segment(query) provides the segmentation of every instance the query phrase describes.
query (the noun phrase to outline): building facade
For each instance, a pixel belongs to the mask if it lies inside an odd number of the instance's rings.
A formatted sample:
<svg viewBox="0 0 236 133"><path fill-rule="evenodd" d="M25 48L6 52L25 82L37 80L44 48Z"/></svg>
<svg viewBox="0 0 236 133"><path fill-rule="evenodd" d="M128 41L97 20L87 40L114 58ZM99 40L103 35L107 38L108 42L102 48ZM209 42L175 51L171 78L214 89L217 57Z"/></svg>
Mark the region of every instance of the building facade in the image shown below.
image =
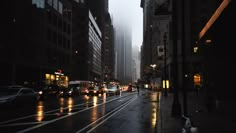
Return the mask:
<svg viewBox="0 0 236 133"><path fill-rule="evenodd" d="M115 61L114 44L114 30L111 18L109 12L106 16L106 21L104 31L104 36L105 34L104 41L103 53L104 69L104 82L108 82L115 79Z"/></svg>
<svg viewBox="0 0 236 133"><path fill-rule="evenodd" d="M171 30L172 26L171 25L172 17L171 13L170 13L172 9L171 6L171 1L162 1L148 0L144 0L140 2L143 9L144 19L143 42L141 54L142 54L141 65L141 75L143 82L151 84L152 89L153 88L158 88L162 86L162 80L170 80L171 75L172 71L171 67L173 55L172 52L173 51L172 46L171 34L172 34Z"/></svg>
<svg viewBox="0 0 236 133"><path fill-rule="evenodd" d="M72 46L73 50L73 73L71 77L71 80L81 80L100 81L102 77L102 66L101 68L102 60L102 33L93 14L90 10L88 3L83 1L84 2L70 1L73 2L72 14L73 24Z"/></svg>
<svg viewBox="0 0 236 133"><path fill-rule="evenodd" d="M165 68L168 66L167 72L169 77L171 87L177 88L185 92L193 90L206 92L207 95L214 95L214 97L219 97L232 94L227 92L222 93L222 88L232 88L233 84L232 78L223 78L226 77L234 76L235 71L230 64L232 57L232 48L228 45L235 41L228 35L234 31L233 20L228 19L234 17L233 11L232 11L236 3L230 0L205 1L193 0L194 1L182 0L177 2L169 0L164 1L158 0L142 0L141 3L144 13L144 36L142 48L142 55L141 64L142 68L141 72L144 79L148 76L151 77L150 69L144 69L151 64L163 63L158 56L165 54L165 50L163 51L162 43L164 42L164 38L163 33L167 32L166 40L167 46L167 52L166 50L167 58ZM167 9L172 11L170 15L171 19L167 23L169 28L163 29L163 16L163 12L165 16L165 7L168 2L169 5ZM160 45L156 54L155 49L157 44L161 44ZM222 49L226 49L227 53L221 54ZM152 13L153 9L156 16L152 17ZM156 36L154 41L152 36ZM151 30L148 30L151 24ZM160 72L164 73L165 69ZM149 75L145 75L146 71ZM152 24L155 24L154 29ZM150 48L154 48L151 51ZM231 89L229 89L230 93Z"/></svg>
<svg viewBox="0 0 236 133"><path fill-rule="evenodd" d="M6 30L2 30L3 35L0 42L1 44L1 65L4 71L1 80L1 84L24 84L37 85L42 83L51 84L56 84L60 86L67 86L69 80L84 80L101 81L103 78L102 56L103 42L103 33L99 25L104 25L103 21L98 21L91 10L94 10L89 5L87 1L81 0L27 0L23 2L13 1L7 1L2 4L10 9L7 13L2 10L1 13L5 20L1 22L2 29L8 29ZM100 7L97 8L107 7L104 5Z"/></svg>
<svg viewBox="0 0 236 133"><path fill-rule="evenodd" d="M62 86L67 86L68 77L71 71L70 67L71 59L71 24L72 26L71 16L70 12L66 12L71 9L71 5L66 1L56 1L52 2L51 0L43 1L38 1L34 0L32 1L23 1L25 2L12 1L6 2L6 5L13 5L8 8L12 11L4 15L12 19L14 23L14 28L7 31L14 35L11 43L6 37L6 41L1 42L4 46L11 45L12 47L11 49L13 57L9 56L7 53L3 53L6 58L5 59L2 55L1 59L6 60L2 62L7 75L8 75L6 79L3 79L3 84L36 84L40 82L44 82L48 84L52 84L55 83ZM11 22L7 21L5 26L10 26ZM3 52L9 48L4 47Z"/></svg>

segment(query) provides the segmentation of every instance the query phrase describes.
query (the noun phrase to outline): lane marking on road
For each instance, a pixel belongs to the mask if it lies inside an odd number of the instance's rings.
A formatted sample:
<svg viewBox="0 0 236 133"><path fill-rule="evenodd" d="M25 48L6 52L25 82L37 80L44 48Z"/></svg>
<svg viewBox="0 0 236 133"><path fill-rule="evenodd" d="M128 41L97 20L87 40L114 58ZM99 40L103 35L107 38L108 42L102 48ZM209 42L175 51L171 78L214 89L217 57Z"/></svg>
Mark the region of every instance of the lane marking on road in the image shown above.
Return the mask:
<svg viewBox="0 0 236 133"><path fill-rule="evenodd" d="M21 117L14 119L9 120L1 122L0 121L0 125L3 124L12 122L25 119L32 117L34 117L38 115L36 114L32 114L34 115L30 115L22 117ZM60 108L57 109L44 112L45 115L48 114L55 112L60 111ZM86 104L88 103L81 103L83 104L78 104L74 106L76 107L77 106L81 106ZM64 107L63 109L68 109L68 107Z"/></svg>
<svg viewBox="0 0 236 133"><path fill-rule="evenodd" d="M113 116L115 115L122 110L127 106L134 101L136 101L134 100L138 97L136 95L136 97L131 100L133 101L131 101L115 112L99 123L92 128L88 131L86 132L89 133L91 132L99 126L103 124L104 123Z"/></svg>
<svg viewBox="0 0 236 133"><path fill-rule="evenodd" d="M37 114L32 114L34 115L30 115L26 116L13 119L0 122L0 125L13 122L16 121L25 119L37 116ZM73 108L79 107L87 104L93 104L93 101L85 103L84 103L73 105ZM51 110L44 112L45 115L48 114L62 110L59 108L57 109ZM70 107L63 107L65 108L61 108L63 109L67 109ZM103 101L103 99L100 99L100 101Z"/></svg>
<svg viewBox="0 0 236 133"><path fill-rule="evenodd" d="M119 106L110 112L105 115L101 117L95 121L89 124L83 128L76 132L76 133L80 133L82 132L96 123L101 120L104 119L104 120L99 123L93 127L93 128L88 131L89 132L90 132L96 128L100 125L104 123L106 121L111 117L113 116L124 108L132 102L137 98L137 96L131 99L127 102ZM105 119L103 118L108 117Z"/></svg>
<svg viewBox="0 0 236 133"><path fill-rule="evenodd" d="M105 102L106 103L101 103L91 107L86 108L77 112L74 112L64 116L62 116L58 118L56 118L52 120L45 122L41 124L30 127L16 132L17 133L23 133L36 129L49 124L60 120L71 116L82 112L86 111L95 107L103 105L111 102L118 99L122 98L124 97L116 97L118 98L114 98L110 100Z"/></svg>
<svg viewBox="0 0 236 133"><path fill-rule="evenodd" d="M0 125L0 127L5 127L16 126L27 125L31 125L40 124L45 122L47 121L42 121L44 122L32 122L18 123L8 124L4 125Z"/></svg>

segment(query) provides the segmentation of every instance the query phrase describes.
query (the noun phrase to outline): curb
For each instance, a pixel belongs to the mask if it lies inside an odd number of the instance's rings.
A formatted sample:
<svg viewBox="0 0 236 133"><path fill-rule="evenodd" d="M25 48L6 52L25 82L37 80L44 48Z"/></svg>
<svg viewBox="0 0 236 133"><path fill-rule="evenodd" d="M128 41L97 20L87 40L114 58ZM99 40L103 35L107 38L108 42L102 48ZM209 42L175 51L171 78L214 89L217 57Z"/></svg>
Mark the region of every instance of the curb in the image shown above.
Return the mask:
<svg viewBox="0 0 236 133"><path fill-rule="evenodd" d="M157 124L157 133L162 133L162 119L161 106L160 108L161 103L161 99L162 93L160 92L159 96L158 109L157 114L158 112L157 117L158 115Z"/></svg>

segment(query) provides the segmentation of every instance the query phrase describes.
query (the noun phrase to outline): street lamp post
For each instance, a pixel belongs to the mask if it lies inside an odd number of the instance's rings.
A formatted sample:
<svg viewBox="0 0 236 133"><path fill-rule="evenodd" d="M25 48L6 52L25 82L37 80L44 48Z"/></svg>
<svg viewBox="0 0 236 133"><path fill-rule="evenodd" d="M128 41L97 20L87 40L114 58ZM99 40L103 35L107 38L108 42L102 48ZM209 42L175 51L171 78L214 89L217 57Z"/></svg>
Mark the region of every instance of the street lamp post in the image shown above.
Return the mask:
<svg viewBox="0 0 236 133"><path fill-rule="evenodd" d="M173 9L172 20L173 20L172 24L173 30L172 34L173 38L173 82L172 87L174 95L172 106L171 116L174 117L180 117L182 112L181 111L181 105L179 99L179 91L178 74L179 73L178 70L179 70L178 63L178 56L177 58L178 52L178 46L177 48L178 40L178 34L177 36L178 26L177 28L178 22L177 18L178 14L177 10L178 8L178 1L173 1L172 5Z"/></svg>
<svg viewBox="0 0 236 133"><path fill-rule="evenodd" d="M182 0L182 11L181 9L182 17L182 65L183 63L182 68L183 75L182 73L183 81L182 80L183 87L183 91L182 89L183 97L183 113L186 117L188 111L187 110L187 93L185 82L186 84L186 80L185 71L186 71L185 64L186 66L185 62L186 58L185 51L185 44L186 46L185 37L186 37L185 34L186 36L185 29L185 0Z"/></svg>
<svg viewBox="0 0 236 133"><path fill-rule="evenodd" d="M152 64L150 65L151 69L151 77L150 81L152 88L152 90L154 90L153 85L152 87L153 79L157 78L155 76L155 72L156 64ZM154 80L154 82L155 82L155 81Z"/></svg>
<svg viewBox="0 0 236 133"><path fill-rule="evenodd" d="M165 97L168 96L167 89L167 62L166 58L167 58L166 54L167 50L166 52L167 37L166 32L165 32L163 40L164 42L164 86L163 84L164 90L164 95Z"/></svg>

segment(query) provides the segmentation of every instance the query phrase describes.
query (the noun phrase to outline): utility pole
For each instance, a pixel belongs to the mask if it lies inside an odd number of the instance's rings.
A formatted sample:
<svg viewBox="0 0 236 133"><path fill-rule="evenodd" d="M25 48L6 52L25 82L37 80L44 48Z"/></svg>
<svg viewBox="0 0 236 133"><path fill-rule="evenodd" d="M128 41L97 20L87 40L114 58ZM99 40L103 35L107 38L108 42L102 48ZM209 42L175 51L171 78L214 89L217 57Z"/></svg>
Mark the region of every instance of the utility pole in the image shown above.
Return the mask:
<svg viewBox="0 0 236 133"><path fill-rule="evenodd" d="M181 7L182 11L181 13L182 17L182 39L181 37L182 43L182 85L183 89L182 87L183 99L183 115L187 115L187 93L185 82L186 84L185 69L186 71L185 64L186 57L185 50L186 45L185 32L186 32L185 29L185 0L182 0L182 6L181 4L182 8Z"/></svg>
<svg viewBox="0 0 236 133"><path fill-rule="evenodd" d="M167 97L168 96L167 89L167 59L165 58L167 58L166 54L167 50L166 51L167 39L167 35L165 34L167 34L165 31L164 36L164 41L163 39L164 43L164 96Z"/></svg>
<svg viewBox="0 0 236 133"><path fill-rule="evenodd" d="M180 117L181 115L181 105L179 99L179 91L178 74L178 46L177 48L178 40L177 42L178 38L178 21L179 23L177 15L179 15L178 9L179 9L177 4L179 3L176 1L172 1L173 3L172 8L173 12L172 17L172 23L173 27L172 31L173 39L173 69L174 67L173 74L173 82L172 87L174 94L174 96L172 106L171 116L174 117Z"/></svg>

